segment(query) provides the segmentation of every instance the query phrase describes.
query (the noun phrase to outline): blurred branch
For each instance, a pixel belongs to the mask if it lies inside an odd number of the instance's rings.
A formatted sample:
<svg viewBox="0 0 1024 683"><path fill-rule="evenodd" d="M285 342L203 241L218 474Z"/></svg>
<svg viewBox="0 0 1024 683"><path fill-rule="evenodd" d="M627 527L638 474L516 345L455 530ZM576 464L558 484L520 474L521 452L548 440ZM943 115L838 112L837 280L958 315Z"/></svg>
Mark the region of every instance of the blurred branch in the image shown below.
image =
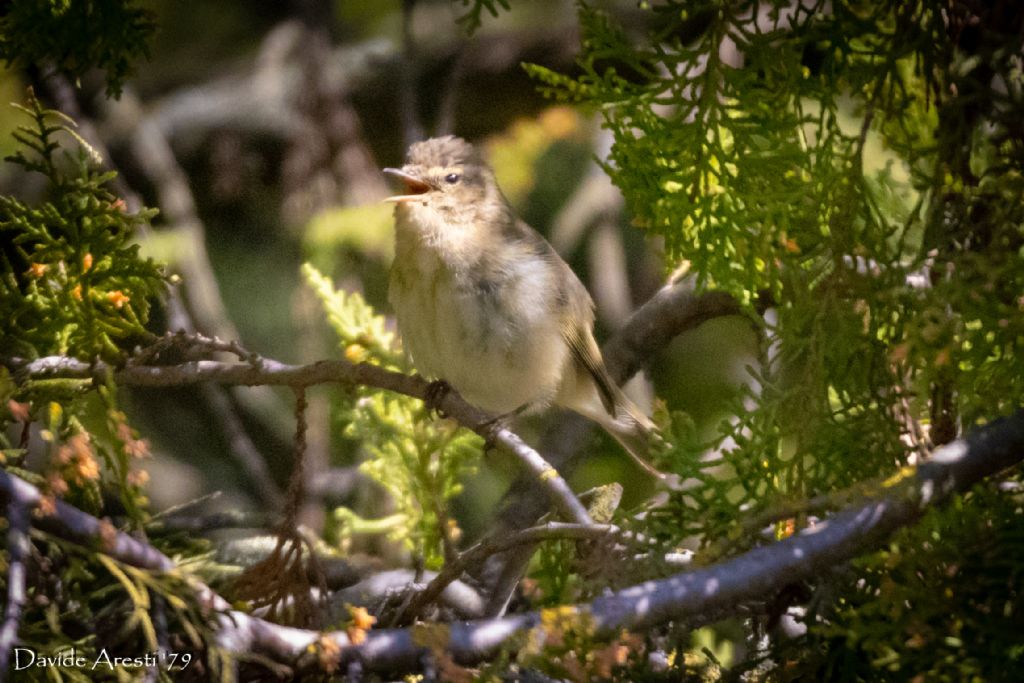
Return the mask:
<svg viewBox="0 0 1024 683"><path fill-rule="evenodd" d="M193 332L198 328L229 338L238 338L238 334L226 311L205 246L205 233L188 180L162 132L141 116L141 105L128 87L120 101L103 100L100 105L122 125L132 125L131 150L144 174L157 190L158 203L163 214L188 243L178 264L189 284L184 290L189 302L183 301L179 287L170 287L167 304L170 327ZM204 388L201 395L212 411L220 417L217 421L229 446L229 450L253 484L261 503L277 507L281 500L280 491L267 470L266 461L249 436L233 404L222 389ZM112 157L102 136L80 107L76 90L61 73L51 72L43 80L59 108L77 121L83 137L100 151L106 165L113 169ZM114 180L114 188L135 211L142 207L143 201L119 173Z"/></svg>
<svg viewBox="0 0 1024 683"><path fill-rule="evenodd" d="M343 616L345 604L373 607L404 596L413 601L425 590L421 581L429 581L428 587L436 582L440 574L429 571L419 572L409 569L393 569L374 574L353 585L338 591L331 597L332 613L337 612L339 616ZM465 582L453 579L445 582L433 597L445 607L450 609L461 618L478 618L483 615L485 603L477 591ZM383 608L374 611L382 612ZM398 612L404 611L399 607Z"/></svg>
<svg viewBox="0 0 1024 683"><path fill-rule="evenodd" d="M30 549L30 516L33 503L24 496L16 492L8 497L6 509L7 517L7 554L6 599L3 614L3 620L0 624L0 677L9 670L9 657L18 641L18 633L22 611L27 600L26 582L27 570L26 563Z"/></svg>
<svg viewBox="0 0 1024 683"><path fill-rule="evenodd" d="M417 593L406 606L397 619L397 623L408 623L416 620L422 610L438 597L447 586L458 578L473 565L480 563L493 554L524 545L533 545L544 540L561 539L597 539L616 536L621 531L613 525L599 524L585 525L566 523L551 522L544 525L524 529L511 534L492 536L476 544L446 563L442 571L435 576L426 587Z"/></svg>
<svg viewBox="0 0 1024 683"><path fill-rule="evenodd" d="M276 509L280 508L284 500L281 489L274 480L267 466L266 459L253 442L236 410L232 404L228 393L219 387L204 384L199 386L200 396L217 417L217 423L227 442L228 451L244 473L258 501L263 505Z"/></svg>
<svg viewBox="0 0 1024 683"><path fill-rule="evenodd" d="M404 147L408 148L412 143L423 139L424 131L419 112L418 86L419 82L419 63L414 32L414 19L416 0L402 0L402 59L399 76L400 80L399 104L401 115Z"/></svg>
<svg viewBox="0 0 1024 683"><path fill-rule="evenodd" d="M612 377L620 383L629 378L677 336L698 327L708 321L716 318L744 314L740 306L728 293L711 291L702 293L696 292L693 281L687 279L666 285L632 315L624 326L602 348L602 353Z"/></svg>
<svg viewBox="0 0 1024 683"><path fill-rule="evenodd" d="M246 134L289 140L308 134L310 122L296 108L309 84L304 80L300 53L306 34L296 22L285 22L268 33L258 57L247 72L223 77L173 92L152 103L146 117L183 152L194 149L214 131L231 130ZM496 72L518 70L523 61L542 62L554 68L571 68L577 53L579 35L575 22L538 31L511 31L488 34L486 41L479 39L457 45L417 46L415 70L406 70L401 46L381 38L332 48L320 62L319 88L336 92L372 92L377 106L394 107L394 94L380 87L380 82L401 80L403 69L411 76L430 72L453 59L463 59L461 77L477 77L487 86Z"/></svg>
<svg viewBox="0 0 1024 683"><path fill-rule="evenodd" d="M1010 417L997 420L937 450L933 457L868 501L850 507L818 525L771 545L760 547L716 565L623 589L565 611L589 634L598 639L614 638L623 629L635 630L682 618L696 625L738 610L748 601L765 598L793 582L811 578L824 570L871 550L897 530L914 522L930 509L1024 459L1024 409ZM422 628L370 630L361 645L353 645L345 632L324 633L276 625L234 610L210 589L196 582L201 601L224 613L219 620L218 644L237 653L254 653L294 662L325 637L340 649L341 664L357 659L366 671L418 670L425 652ZM174 569L171 560L156 550L57 499L52 514L38 517L35 524L69 540L91 547L100 546L106 554L134 566L162 571ZM498 652L513 636L534 629L541 645L547 634L540 611L503 618L454 623L437 627L435 643L462 665L481 661ZM33 485L0 470L0 499L26 506L37 505L43 497Z"/></svg>
<svg viewBox="0 0 1024 683"><path fill-rule="evenodd" d="M471 51L469 45L462 43L459 48L452 65L447 74L441 94L436 123L434 129L436 137L453 134L455 130L457 106L462 90L462 81L470 66L470 59Z"/></svg>
<svg viewBox="0 0 1024 683"><path fill-rule="evenodd" d="M181 532L196 533L225 529L269 529L280 523L280 515L274 513L233 510L224 511L202 515L175 514L162 517L146 524L146 532L152 535Z"/></svg>

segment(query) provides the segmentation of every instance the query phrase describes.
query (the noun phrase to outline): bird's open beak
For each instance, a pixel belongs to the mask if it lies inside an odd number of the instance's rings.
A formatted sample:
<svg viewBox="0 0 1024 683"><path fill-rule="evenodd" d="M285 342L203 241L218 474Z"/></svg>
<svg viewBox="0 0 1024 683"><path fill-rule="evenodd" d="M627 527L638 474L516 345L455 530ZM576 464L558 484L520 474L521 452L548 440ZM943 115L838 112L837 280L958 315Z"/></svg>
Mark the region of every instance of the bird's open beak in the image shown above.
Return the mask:
<svg viewBox="0 0 1024 683"><path fill-rule="evenodd" d="M404 183L407 194L392 196L382 200L386 202L400 203L421 200L423 195L432 188L428 183L416 176L395 168L384 168L383 173L396 177Z"/></svg>

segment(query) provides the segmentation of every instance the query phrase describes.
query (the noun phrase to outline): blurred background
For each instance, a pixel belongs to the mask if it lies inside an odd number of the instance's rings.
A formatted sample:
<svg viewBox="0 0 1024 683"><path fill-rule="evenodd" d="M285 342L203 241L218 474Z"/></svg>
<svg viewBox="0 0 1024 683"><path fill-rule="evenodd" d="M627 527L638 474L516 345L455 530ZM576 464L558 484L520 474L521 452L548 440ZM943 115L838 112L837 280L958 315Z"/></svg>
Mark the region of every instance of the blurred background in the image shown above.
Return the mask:
<svg viewBox="0 0 1024 683"><path fill-rule="evenodd" d="M586 284L597 304L599 342L605 339L681 265L664 262L657 241L631 226L620 195L597 165L612 144L598 113L547 100L521 66L531 62L571 74L580 33L572 1L518 0L509 10L473 15L461 1L226 0L185 4L163 0L140 3L154 12L158 31L119 100L108 99L100 75L75 84L38 78L40 74L5 72L0 85L5 101L22 101L29 83L47 103L79 119L83 133L121 174L116 188L133 209L143 204L161 209L151 231L139 237L144 251L182 277L153 329L194 330L240 342L246 349L283 362L304 363L341 354L318 299L301 278L300 265L309 261L345 290L361 292L379 312L390 313L385 293L392 248L392 207L379 201L390 193L380 168L400 165L409 142L452 132L484 147L507 197L524 219L548 238ZM293 396L273 389L205 387L125 392L131 422L153 445L150 492L156 511L222 491L205 506L215 509L277 510L292 466ZM659 401L690 414L701 433L714 433L757 354L754 335L743 320L719 319L677 339L628 390L649 410ZM320 387L310 393L308 479L314 495L304 521L318 529L330 518L322 512L338 504L360 508L384 494L357 471L361 453L332 412L332 389ZM642 501L650 483L603 433L576 445L589 453L572 478L578 491L611 480L625 484L624 508ZM488 457L456 503L459 524L470 537L481 533L516 471L512 462ZM640 35L645 18L632 0L594 2ZM0 172L0 192L27 195L35 190L22 173L6 164ZM13 109L0 109L0 151L11 152L10 130L19 122ZM519 428L531 444L557 414L524 422Z"/></svg>

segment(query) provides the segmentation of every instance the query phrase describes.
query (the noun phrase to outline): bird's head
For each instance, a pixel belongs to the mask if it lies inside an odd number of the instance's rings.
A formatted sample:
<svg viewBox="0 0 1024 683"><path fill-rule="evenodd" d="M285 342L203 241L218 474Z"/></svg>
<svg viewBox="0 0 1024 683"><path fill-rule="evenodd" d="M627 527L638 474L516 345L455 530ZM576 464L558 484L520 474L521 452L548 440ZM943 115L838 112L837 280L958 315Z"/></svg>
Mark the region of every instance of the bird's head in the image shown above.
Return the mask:
<svg viewBox="0 0 1024 683"><path fill-rule="evenodd" d="M409 149L406 162L400 169L386 167L383 172L400 180L404 186L404 192L384 200L413 208L419 204L442 214L463 214L479 209L482 205L501 199L493 173L473 146L461 138L453 136L446 136L415 143Z"/></svg>

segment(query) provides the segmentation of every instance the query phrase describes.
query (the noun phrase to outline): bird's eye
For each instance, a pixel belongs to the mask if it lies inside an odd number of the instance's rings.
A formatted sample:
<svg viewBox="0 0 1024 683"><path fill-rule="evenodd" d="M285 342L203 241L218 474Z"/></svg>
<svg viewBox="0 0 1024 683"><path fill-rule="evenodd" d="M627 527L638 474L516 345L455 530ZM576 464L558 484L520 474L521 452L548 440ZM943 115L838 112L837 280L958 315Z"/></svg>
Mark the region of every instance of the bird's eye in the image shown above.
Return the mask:
<svg viewBox="0 0 1024 683"><path fill-rule="evenodd" d="M460 180L461 176L456 173L451 173L446 175L444 179L447 183L451 184L455 184Z"/></svg>

